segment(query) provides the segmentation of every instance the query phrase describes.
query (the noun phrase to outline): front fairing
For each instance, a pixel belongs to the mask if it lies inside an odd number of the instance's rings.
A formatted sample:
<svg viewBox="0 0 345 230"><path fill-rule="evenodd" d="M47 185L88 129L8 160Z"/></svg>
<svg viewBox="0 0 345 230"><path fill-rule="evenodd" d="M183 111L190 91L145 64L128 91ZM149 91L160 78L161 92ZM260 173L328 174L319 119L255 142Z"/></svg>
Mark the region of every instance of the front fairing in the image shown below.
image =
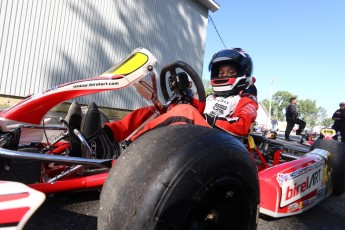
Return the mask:
<svg viewBox="0 0 345 230"><path fill-rule="evenodd" d="M283 164L277 165L259 172L260 194L260 213L276 218L290 216L304 211L312 207L331 194L333 186L331 176L330 155L327 151L319 149L315 149L304 157Z"/></svg>
<svg viewBox="0 0 345 230"><path fill-rule="evenodd" d="M80 80L56 86L42 92L33 94L12 107L0 112L0 121L4 122L11 121L21 123L38 125L40 124L45 114L55 106L65 101L78 97L101 92L111 90L117 90L125 88L131 85L148 74L153 71L157 61L155 57L147 50L143 48L138 48L131 53L128 57L120 62L98 77Z"/></svg>

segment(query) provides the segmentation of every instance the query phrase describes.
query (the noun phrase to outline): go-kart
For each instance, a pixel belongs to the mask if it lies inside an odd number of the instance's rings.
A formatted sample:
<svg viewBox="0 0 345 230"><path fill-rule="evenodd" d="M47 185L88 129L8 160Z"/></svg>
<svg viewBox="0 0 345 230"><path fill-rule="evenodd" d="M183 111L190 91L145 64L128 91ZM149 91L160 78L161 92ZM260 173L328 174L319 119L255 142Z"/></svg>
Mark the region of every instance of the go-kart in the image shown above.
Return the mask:
<svg viewBox="0 0 345 230"><path fill-rule="evenodd" d="M191 104L190 108L202 112L205 106L206 96L200 77L188 64L178 61L163 67L160 74L156 73L156 58L146 49L140 48L135 50L127 57L100 76L68 83L53 87L41 93L31 95L12 107L0 112L1 129L0 140L0 168L3 172L0 179L20 181L23 176L34 174L38 177L31 182L23 181L28 187L47 194L68 191L80 191L90 189L101 189L100 208L98 218L98 229L141 229L145 228L166 229L224 229L229 227L255 229L257 225L259 197L258 177L256 167L243 144L237 139L217 129L190 124L184 124L159 127L145 133L129 143L128 140L151 120L164 114L171 108L180 104ZM153 115L126 138L120 142L123 150L120 155L109 158L99 158L87 141L83 133L75 127L75 112L60 119L62 125L50 125L45 116L51 109L62 102L74 100L78 97L108 90L121 90L125 88L133 88L132 92L138 93L144 101L151 101L155 110ZM72 151L72 135L78 140L82 150L78 155ZM190 86L188 76L193 82L195 95L191 98L184 90ZM43 140L32 136L32 132L43 129ZM18 175L15 162L19 161L26 170ZM56 139L50 140L47 135L51 130L58 133ZM157 91L159 86L164 100L160 100ZM2 178L4 174L16 175L10 178ZM33 165L38 163L38 171L33 169ZM188 75L179 75L182 71Z"/></svg>
<svg viewBox="0 0 345 230"><path fill-rule="evenodd" d="M319 134L313 134L309 132L307 132L301 136L300 143L304 145L311 146L313 145L314 141L320 139L331 140L340 141L337 139L339 139L337 134L335 130L331 128L322 128Z"/></svg>
<svg viewBox="0 0 345 230"><path fill-rule="evenodd" d="M37 180L27 184L31 188L46 193L92 189L101 189L100 207L97 226L101 229L229 229L256 229L259 214L274 217L284 217L302 212L312 207L332 193L336 195L343 194L345 187L345 168L340 166L344 160L344 146L340 143L317 141L309 152L301 153L275 144L262 135L249 135L247 139L241 140L215 128L186 124L164 126L153 129L136 138L133 142L127 141L151 120L164 114L172 107L181 104L190 104L202 114L206 100L205 92L200 78L188 64L178 61L163 67L159 76L159 82L156 82L156 59L147 49L137 49L125 59L98 77L64 84L27 98L18 104L0 113L1 124L2 128L0 142L0 168L15 171L8 160L27 160L41 162ZM107 90L119 90L131 86L147 101L151 101L155 109L152 116L121 142L122 153L109 158L100 158L94 152L81 131L74 127L71 116L60 121L66 126L52 127L46 123L45 114L56 105L77 97ZM23 135L28 129L53 130L64 130L60 137L53 141L21 141L29 139L30 134ZM186 91L190 81L177 73L184 72L194 81L196 95L192 99ZM78 156L71 151L71 138L74 133L82 147ZM158 96L157 86L160 86L164 102Z"/></svg>
<svg viewBox="0 0 345 230"><path fill-rule="evenodd" d="M313 207L332 194L337 196L343 194L345 190L345 170L343 166L345 159L345 144L328 138L318 139L311 144L310 149L301 148L297 146L288 145L274 140L270 140L264 136L252 134L248 138L248 148L253 160L257 163L260 188L260 213L262 217L279 218L294 215L305 211ZM325 130L325 137L329 131Z"/></svg>

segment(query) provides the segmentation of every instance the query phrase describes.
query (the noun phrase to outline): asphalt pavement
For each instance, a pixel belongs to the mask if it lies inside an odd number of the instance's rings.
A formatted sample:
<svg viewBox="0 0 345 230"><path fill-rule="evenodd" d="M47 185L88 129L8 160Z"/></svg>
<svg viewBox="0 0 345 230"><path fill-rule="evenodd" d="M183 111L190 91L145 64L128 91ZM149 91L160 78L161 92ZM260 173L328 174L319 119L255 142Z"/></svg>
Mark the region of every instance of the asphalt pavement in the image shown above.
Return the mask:
<svg viewBox="0 0 345 230"><path fill-rule="evenodd" d="M91 229L89 230L97 229L97 219L99 204L100 191L89 191L85 192L57 194L51 197L48 196L46 201L32 217L28 222L24 229L30 230L43 229L57 230L64 229ZM333 196L329 197L316 206L304 213L294 216L288 218L267 220L260 218L258 225L258 230L275 230L279 229L314 230L324 229L337 230L345 229L345 193L341 196L337 197Z"/></svg>

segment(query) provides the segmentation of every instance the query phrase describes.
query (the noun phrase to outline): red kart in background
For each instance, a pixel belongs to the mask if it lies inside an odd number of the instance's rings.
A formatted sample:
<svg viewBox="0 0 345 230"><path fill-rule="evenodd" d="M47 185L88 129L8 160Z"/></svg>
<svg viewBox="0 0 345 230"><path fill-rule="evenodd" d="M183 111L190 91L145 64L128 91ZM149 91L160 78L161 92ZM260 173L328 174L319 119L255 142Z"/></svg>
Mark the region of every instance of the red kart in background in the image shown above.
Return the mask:
<svg viewBox="0 0 345 230"><path fill-rule="evenodd" d="M333 140L338 141L338 136L335 130L331 128L322 128L319 134L305 133L305 134L301 136L300 143L304 145L311 146L312 146L315 141L315 140L322 139L329 140Z"/></svg>
<svg viewBox="0 0 345 230"><path fill-rule="evenodd" d="M250 153L258 155L253 157L259 169L258 173L260 186L260 213L264 216L276 218L291 216L305 211L313 207L330 195L342 195L345 190L345 171L343 164L345 157L345 145L337 141L326 139L317 139L311 146L309 150L302 148L277 143L262 136L250 135L249 140L254 139L249 142Z"/></svg>
<svg viewBox="0 0 345 230"><path fill-rule="evenodd" d="M69 138L71 133L75 133L84 149L91 149L79 129L68 130L73 126L70 119L61 119L62 125L50 126L46 121L45 116L54 106L77 97L109 90L121 90L131 86L144 100L152 102L156 109L155 113L138 130L148 122L166 112L170 106L182 103L188 103L196 107L202 114L206 99L205 92L200 78L188 64L178 61L163 67L157 83L156 59L147 49L139 48L99 77L72 82L54 87L38 94L33 94L14 106L0 113L1 130L0 137L0 170L5 170L5 174L14 174L11 178L2 178L0 173L0 179L19 181L23 175L19 175L11 161L20 161L31 175L36 172L30 168L38 163L37 178L33 181L25 182L28 187L47 194L68 191L79 191L91 189L102 189L98 219L98 227L102 229L121 229L125 226L130 229L154 228L159 229L256 229L259 213L273 217L282 217L297 214L310 208L331 194L340 195L345 191L345 168L340 166L345 162L344 146L338 142L320 140L314 143L310 151L301 153L273 143L265 137L253 135L242 141L218 129L193 125L176 125L157 128L145 133L127 146L126 138L123 143L124 149L120 156L112 159L99 159L90 151L82 152L80 157L71 156ZM189 80L178 76L178 72L186 72L193 81L195 96L191 99L185 91L189 84ZM53 130L58 137L52 141L46 138L34 138L29 133L33 130L43 131L43 137ZM160 87L164 102L158 98L157 87Z"/></svg>

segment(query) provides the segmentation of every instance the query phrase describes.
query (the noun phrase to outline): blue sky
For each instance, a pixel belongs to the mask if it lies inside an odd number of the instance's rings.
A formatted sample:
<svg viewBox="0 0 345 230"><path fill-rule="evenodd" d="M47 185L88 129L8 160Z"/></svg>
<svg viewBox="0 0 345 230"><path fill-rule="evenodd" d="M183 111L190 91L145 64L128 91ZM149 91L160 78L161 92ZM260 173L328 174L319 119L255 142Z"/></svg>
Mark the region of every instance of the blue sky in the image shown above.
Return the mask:
<svg viewBox="0 0 345 230"><path fill-rule="evenodd" d="M243 0L239 1L227 0L215 0L220 6L219 10L210 14L227 48L240 47L247 51L252 57L254 64L253 76L257 78L258 97L259 101L270 98L270 88L272 79L275 79L272 85L273 94L277 91L288 91L298 96L298 99L308 99L315 100L317 105L326 109L329 117L339 108L338 103L345 100L345 0ZM209 22L207 30L203 76L204 80L209 78L208 64L213 54L224 47L213 25Z"/></svg>

